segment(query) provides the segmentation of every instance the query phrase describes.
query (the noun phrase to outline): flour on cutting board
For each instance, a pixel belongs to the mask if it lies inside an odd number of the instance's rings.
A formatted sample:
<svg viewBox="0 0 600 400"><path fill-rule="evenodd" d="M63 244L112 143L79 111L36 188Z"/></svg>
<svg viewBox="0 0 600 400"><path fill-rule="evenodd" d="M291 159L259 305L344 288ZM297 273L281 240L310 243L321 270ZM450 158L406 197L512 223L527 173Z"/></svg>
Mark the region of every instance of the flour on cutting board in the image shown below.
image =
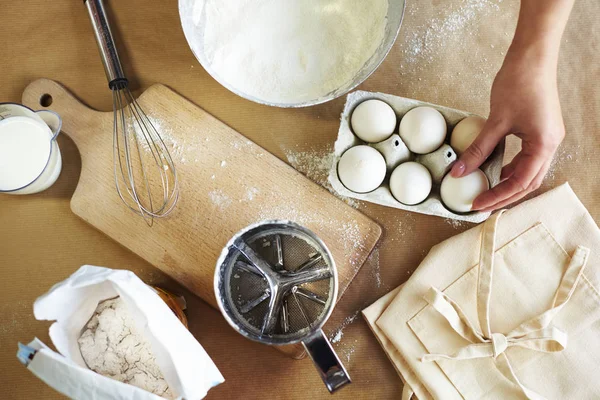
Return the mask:
<svg viewBox="0 0 600 400"><path fill-rule="evenodd" d="M224 193L221 189L217 189L210 192L209 193L209 197L214 205L222 211L224 210L231 205L232 201L230 197Z"/></svg>
<svg viewBox="0 0 600 400"><path fill-rule="evenodd" d="M253 142L249 140L235 140L230 142L231 147L237 150L241 150L245 148L246 147L250 146Z"/></svg>
<svg viewBox="0 0 600 400"><path fill-rule="evenodd" d="M284 149L285 154L289 164L314 182L320 185L345 202L349 205L355 208L359 208L359 203L357 200L345 197L337 193L332 187L328 180L329 172L334 161L334 153L333 148L331 145L322 150L300 151L296 151Z"/></svg>
<svg viewBox="0 0 600 400"><path fill-rule="evenodd" d="M364 268L371 268L371 274L375 281L377 288L381 288L383 284L381 275L380 264L380 257L379 248L375 248L370 255L366 261Z"/></svg>
<svg viewBox="0 0 600 400"><path fill-rule="evenodd" d="M252 201L259 192L259 191L257 188L253 187L249 188L248 188L246 192L246 197L244 198L248 201Z"/></svg>
<svg viewBox="0 0 600 400"><path fill-rule="evenodd" d="M175 162L183 160L185 161L185 152L190 151L186 144L181 143L173 136L173 130L160 118L152 116L148 116L148 119L159 135L164 143L171 156ZM150 151L149 144L143 138L140 142L145 151Z"/></svg>
<svg viewBox="0 0 600 400"><path fill-rule="evenodd" d="M172 127L161 118L156 116L148 115L148 119L159 135L168 151L175 164L190 162L198 162L200 153L203 150L194 136L189 141L185 138L175 138L174 131L178 127ZM143 138L140 142L145 151L149 151L150 149L149 145Z"/></svg>
<svg viewBox="0 0 600 400"><path fill-rule="evenodd" d="M205 137L204 140L196 135L187 135L190 137L184 137L182 133L186 128L180 127L168 123L160 117L149 115L148 119L160 136L175 163L185 163L198 162L202 153L207 147L206 143L210 141L210 137ZM240 139L232 140L230 143L231 148L237 150L247 150L254 143L240 136ZM150 150L149 145L143 138L140 143L145 152ZM227 164L226 159L219 162L220 167L226 168ZM175 135L175 130L179 132L178 139ZM256 153L257 156L263 156L263 153ZM211 179L215 179L215 175L211 175Z"/></svg>

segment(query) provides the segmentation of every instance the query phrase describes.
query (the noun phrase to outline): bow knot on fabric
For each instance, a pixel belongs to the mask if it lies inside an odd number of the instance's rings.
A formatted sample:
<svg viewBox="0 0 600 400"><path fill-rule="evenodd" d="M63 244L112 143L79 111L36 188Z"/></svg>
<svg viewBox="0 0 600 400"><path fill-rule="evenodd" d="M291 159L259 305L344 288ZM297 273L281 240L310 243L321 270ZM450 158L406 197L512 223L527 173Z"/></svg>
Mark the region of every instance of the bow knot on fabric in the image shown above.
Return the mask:
<svg viewBox="0 0 600 400"><path fill-rule="evenodd" d="M567 347L568 335L556 327L548 327L553 317L562 307L554 308L523 324L506 335L501 333L493 333L486 335L479 330L467 317L458 304L436 288L430 288L425 297L426 301L447 320L453 330L469 343L451 355L441 354L427 354L422 357L422 361L436 361L442 359L462 360L480 358L492 358L496 359L509 348L515 346L541 352L561 352Z"/></svg>
<svg viewBox="0 0 600 400"><path fill-rule="evenodd" d="M496 358L507 349L508 346L507 337L500 333L493 333L492 336L491 340L493 347L493 357Z"/></svg>
<svg viewBox="0 0 600 400"><path fill-rule="evenodd" d="M567 347L568 335L556 327L548 326L552 318L562 306L554 308L527 322L507 334L498 333L484 334L469 320L458 304L436 288L430 288L425 297L426 301L447 320L453 330L469 343L451 355L441 354L427 354L422 357L422 361L436 361L442 359L462 360L480 358L492 358L496 359L509 348L515 346L541 352L561 352Z"/></svg>
<svg viewBox="0 0 600 400"><path fill-rule="evenodd" d="M540 400L545 398L521 384L505 352L509 348L514 346L547 353L563 351L567 346L568 334L550 325L552 320L564 307L572 296L585 267L589 254L589 249L579 246L574 253L559 285L551 308L539 315L525 322L507 334L491 332L490 314L493 268L493 258L495 246L495 233L498 221L503 212L499 212L490 218L483 226L477 292L477 312L479 320L479 327L473 324L458 304L433 286L426 293L424 298L449 324L454 331L469 343L452 354L425 354L420 361L457 360L464 360L480 358L494 358L498 369L519 386L528 399Z"/></svg>

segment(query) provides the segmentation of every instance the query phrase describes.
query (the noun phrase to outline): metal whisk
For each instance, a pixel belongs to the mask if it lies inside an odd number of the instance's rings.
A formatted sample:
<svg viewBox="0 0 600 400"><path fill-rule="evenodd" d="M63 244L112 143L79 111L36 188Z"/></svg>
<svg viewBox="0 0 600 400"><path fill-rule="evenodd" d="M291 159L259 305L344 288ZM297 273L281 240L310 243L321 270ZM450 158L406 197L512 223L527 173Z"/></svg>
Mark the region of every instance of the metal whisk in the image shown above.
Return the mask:
<svg viewBox="0 0 600 400"><path fill-rule="evenodd" d="M164 217L172 211L176 204L179 194L176 168L166 145L153 124L130 92L127 79L123 71L114 42L102 0L84 0L93 26L109 86L113 93L114 126L113 131L113 156L115 184L120 197L129 208L140 215L151 225L154 217Z"/></svg>

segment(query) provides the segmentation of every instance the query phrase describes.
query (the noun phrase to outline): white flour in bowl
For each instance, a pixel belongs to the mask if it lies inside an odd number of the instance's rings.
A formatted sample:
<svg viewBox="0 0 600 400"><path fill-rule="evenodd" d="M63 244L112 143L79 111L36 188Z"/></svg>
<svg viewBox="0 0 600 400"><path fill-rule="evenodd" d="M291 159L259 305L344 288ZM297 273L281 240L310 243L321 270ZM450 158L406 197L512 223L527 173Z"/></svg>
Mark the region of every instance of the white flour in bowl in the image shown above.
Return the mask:
<svg viewBox="0 0 600 400"><path fill-rule="evenodd" d="M265 102L280 103L294 103L317 99L350 82L375 52L383 40L387 20L388 0L196 0L193 13L194 23L203 33L203 49L210 67L220 80L242 92Z"/></svg>

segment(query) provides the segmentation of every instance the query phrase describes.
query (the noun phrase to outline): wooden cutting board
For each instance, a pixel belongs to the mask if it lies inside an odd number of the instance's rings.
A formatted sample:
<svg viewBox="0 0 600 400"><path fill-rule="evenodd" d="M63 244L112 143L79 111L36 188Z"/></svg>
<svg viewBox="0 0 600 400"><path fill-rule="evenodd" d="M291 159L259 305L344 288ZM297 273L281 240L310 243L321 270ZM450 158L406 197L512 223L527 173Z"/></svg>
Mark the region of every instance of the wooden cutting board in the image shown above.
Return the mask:
<svg viewBox="0 0 600 400"><path fill-rule="evenodd" d="M79 182L71 201L71 209L77 215L172 277L216 308L213 279L216 261L224 246L233 235L250 224L267 219L290 219L314 231L329 246L338 268L340 298L382 235L381 228L376 223L332 195L283 162L209 114L163 85L153 85L140 96L139 102L169 147L177 168L180 185L180 199L175 210L166 218L156 220L151 228L142 219L125 207L118 196L114 185L112 151L113 112L97 112L82 104L60 84L45 78L31 83L23 92L23 103L34 110L47 108L58 113L63 117L62 131L74 141L81 155L82 168ZM300 345L282 350L295 357L301 357L303 352ZM49 107L42 106L51 100ZM110 266L118 269L127 266Z"/></svg>

